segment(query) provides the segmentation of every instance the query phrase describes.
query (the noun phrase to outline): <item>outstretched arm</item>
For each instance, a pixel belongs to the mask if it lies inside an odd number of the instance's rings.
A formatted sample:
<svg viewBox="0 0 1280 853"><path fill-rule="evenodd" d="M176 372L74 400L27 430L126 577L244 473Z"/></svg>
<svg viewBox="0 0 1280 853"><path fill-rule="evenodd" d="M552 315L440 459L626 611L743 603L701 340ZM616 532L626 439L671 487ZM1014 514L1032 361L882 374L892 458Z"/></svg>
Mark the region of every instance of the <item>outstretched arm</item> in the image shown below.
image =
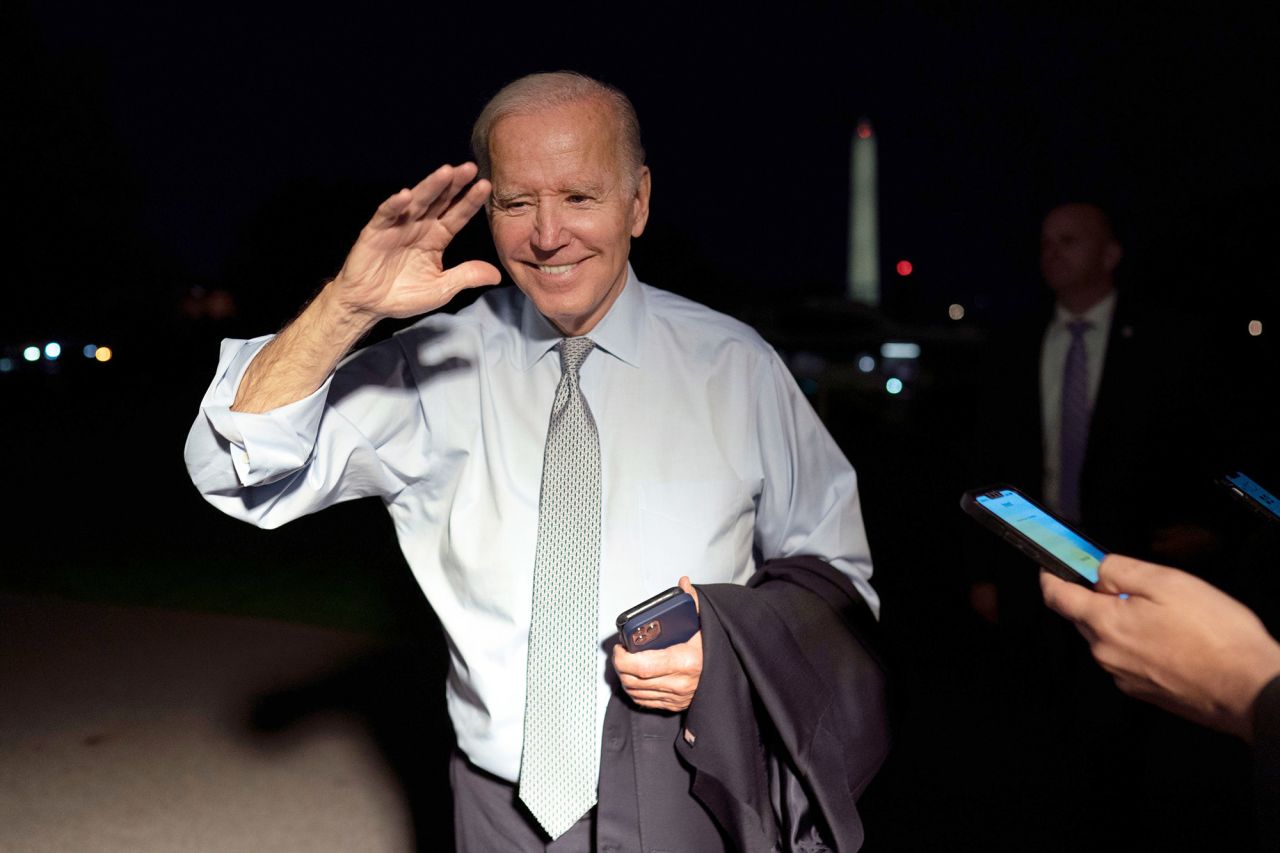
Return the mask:
<svg viewBox="0 0 1280 853"><path fill-rule="evenodd" d="M444 306L462 289L498 283L502 276L494 266L482 261L468 261L446 270L442 254L457 233L483 205L490 191L489 181L481 180L467 188L477 173L473 163L456 166L444 165L411 189L402 189L382 203L360 234L337 277L325 286L304 311L258 354L242 378L232 410L244 412L265 412L306 397L320 387L346 353L381 319L411 317Z"/></svg>
<svg viewBox="0 0 1280 853"><path fill-rule="evenodd" d="M1280 672L1280 646L1250 609L1211 585L1183 571L1112 554L1103 561L1096 593L1041 571L1041 583L1046 605L1075 623L1101 666L1114 676L1117 686L1125 693L1157 705L1192 721L1252 740L1253 705L1261 689Z"/></svg>

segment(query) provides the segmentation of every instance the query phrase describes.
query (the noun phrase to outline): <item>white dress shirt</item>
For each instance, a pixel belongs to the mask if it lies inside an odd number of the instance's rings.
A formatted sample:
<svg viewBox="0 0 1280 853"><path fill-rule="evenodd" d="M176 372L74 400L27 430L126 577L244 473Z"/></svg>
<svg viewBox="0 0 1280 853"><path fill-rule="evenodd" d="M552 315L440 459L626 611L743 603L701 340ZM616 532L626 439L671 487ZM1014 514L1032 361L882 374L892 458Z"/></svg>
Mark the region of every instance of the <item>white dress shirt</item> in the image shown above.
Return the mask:
<svg viewBox="0 0 1280 853"><path fill-rule="evenodd" d="M1044 498L1051 510L1060 511L1059 498L1061 471L1061 410L1065 363L1072 336L1067 324L1080 319L1092 323L1083 335L1086 357L1088 403L1091 413L1100 383L1116 301L1116 291L1112 290L1109 294L1081 315L1073 315L1059 303L1056 307L1054 317L1046 329L1042 343L1040 380L1043 447L1044 452L1043 469Z"/></svg>
<svg viewBox="0 0 1280 853"><path fill-rule="evenodd" d="M186 442L186 460L194 483L213 505L234 516L268 529L343 500L377 495L391 513L404 555L450 639L451 668L446 695L459 746L476 765L514 783L519 773L540 479L551 406L561 367L553 347L561 336L513 286L494 289L457 314L435 314L347 358L326 384L307 398L264 414L233 413L229 407L248 364L269 338L223 341L219 366ZM643 284L628 270L628 282L607 315L588 335L597 345L580 370L581 388L598 426L601 447L603 520L599 597L599 727L609 698L605 642L616 636L615 616L688 575L694 583L745 582L762 559L804 554L821 556L848 575L873 609L878 610L854 472L776 354L751 328L703 306Z"/></svg>

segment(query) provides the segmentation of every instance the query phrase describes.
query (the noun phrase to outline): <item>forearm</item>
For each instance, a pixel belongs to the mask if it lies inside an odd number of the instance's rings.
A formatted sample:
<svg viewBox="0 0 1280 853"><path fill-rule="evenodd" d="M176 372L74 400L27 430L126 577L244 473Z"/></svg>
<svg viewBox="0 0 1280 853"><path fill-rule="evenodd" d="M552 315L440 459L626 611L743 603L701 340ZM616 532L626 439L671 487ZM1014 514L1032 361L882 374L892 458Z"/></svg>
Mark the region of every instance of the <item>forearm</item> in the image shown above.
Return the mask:
<svg viewBox="0 0 1280 853"><path fill-rule="evenodd" d="M368 313L346 308L336 296L335 283L329 283L298 317L276 336L255 358L240 383L232 409L237 412L260 413L270 411L306 397L322 385L341 360L376 323L378 318Z"/></svg>

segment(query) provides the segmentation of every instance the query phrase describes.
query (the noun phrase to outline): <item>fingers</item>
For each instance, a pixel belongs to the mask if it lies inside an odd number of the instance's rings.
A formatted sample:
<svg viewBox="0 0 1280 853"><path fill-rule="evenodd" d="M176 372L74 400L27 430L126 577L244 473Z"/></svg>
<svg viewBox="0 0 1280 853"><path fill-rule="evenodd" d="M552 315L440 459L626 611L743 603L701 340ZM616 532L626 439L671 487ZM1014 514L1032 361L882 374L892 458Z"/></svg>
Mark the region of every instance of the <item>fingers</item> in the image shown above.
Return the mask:
<svg viewBox="0 0 1280 853"><path fill-rule="evenodd" d="M621 646L615 646L613 652L613 664L622 686L632 700L643 707L677 711L687 708L696 692L700 680L702 656L701 649L701 634L697 633L688 642L659 650L631 653Z"/></svg>
<svg viewBox="0 0 1280 853"><path fill-rule="evenodd" d="M476 165L468 162L457 166L443 165L410 189L401 189L381 204L366 227L366 231L385 232L408 224L421 223L421 227L406 233L405 243L427 241L423 245L433 250L442 250L486 202L491 191L491 184L486 180L479 181L467 188L476 175ZM486 274L479 279L464 278L458 289L497 282ZM443 234L434 231L435 223L445 229Z"/></svg>
<svg viewBox="0 0 1280 853"><path fill-rule="evenodd" d="M695 608L700 614L700 603L696 589L693 586L688 576L682 576L678 583L679 588L684 592L690 595L693 599L695 603Z"/></svg>
<svg viewBox="0 0 1280 853"><path fill-rule="evenodd" d="M463 171L468 164L457 166L446 164L436 169L411 189L412 199L406 210L407 215L415 220L424 218L443 195L446 203L457 190L449 191L453 187L458 172Z"/></svg>
<svg viewBox="0 0 1280 853"><path fill-rule="evenodd" d="M614 666L620 677L633 679L640 684L676 674L688 675L695 678L700 674L702 661L701 636L699 631L687 642L661 649L630 653L621 645L614 646L613 657Z"/></svg>
<svg viewBox="0 0 1280 853"><path fill-rule="evenodd" d="M400 190L384 201L377 209L369 224L372 227L387 227L399 221L404 215L413 199L412 190L405 188Z"/></svg>
<svg viewBox="0 0 1280 853"><path fill-rule="evenodd" d="M442 214L439 219L440 224L448 230L451 235L455 235L484 205L488 199L492 188L491 183L486 180L480 180L470 187L460 198L456 198L451 205Z"/></svg>
<svg viewBox="0 0 1280 853"><path fill-rule="evenodd" d="M696 677L683 674L668 674L652 678L642 678L619 671L620 682L628 695L635 703L643 707L656 708L673 711L683 710L689 706L697 689L698 681Z"/></svg>
<svg viewBox="0 0 1280 853"><path fill-rule="evenodd" d="M462 190L476 177L476 164L467 162L456 166L446 164L438 168L411 189L403 189L383 202L374 218L374 224L385 226L407 219L416 220L441 217L452 209ZM467 201L464 212L453 231L471 218L487 198L491 187L488 181L479 181L463 198Z"/></svg>
<svg viewBox="0 0 1280 853"><path fill-rule="evenodd" d="M1096 588L1100 591L1115 594L1123 593L1142 594L1155 579L1167 569L1158 565L1117 554L1109 554L1099 566L1099 580Z"/></svg>
<svg viewBox="0 0 1280 853"><path fill-rule="evenodd" d="M1059 578L1041 568L1040 575L1040 583L1046 605L1059 614L1077 623L1083 621L1092 610L1096 603L1097 594L1079 585Z"/></svg>
<svg viewBox="0 0 1280 853"><path fill-rule="evenodd" d="M476 173L476 167L470 163L465 163L458 166L444 166L436 173L443 173L441 179L448 179L429 200L425 199L425 207L417 218L422 219L432 218L437 220L453 203L460 191L470 183Z"/></svg>

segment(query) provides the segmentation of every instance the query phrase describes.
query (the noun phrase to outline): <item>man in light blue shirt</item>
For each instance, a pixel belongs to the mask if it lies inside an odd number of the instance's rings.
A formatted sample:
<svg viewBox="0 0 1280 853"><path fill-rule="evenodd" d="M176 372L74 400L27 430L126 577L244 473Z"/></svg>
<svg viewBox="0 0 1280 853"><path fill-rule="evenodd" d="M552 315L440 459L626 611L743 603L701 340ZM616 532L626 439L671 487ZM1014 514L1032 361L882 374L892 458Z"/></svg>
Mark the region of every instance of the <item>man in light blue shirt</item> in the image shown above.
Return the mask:
<svg viewBox="0 0 1280 853"><path fill-rule="evenodd" d="M344 500L377 495L389 507L405 557L450 639L449 711L467 766L510 784L519 780L528 639L544 442L561 367L554 347L564 338L589 335L596 348L581 366L580 385L599 433L602 504L598 615L598 728L611 698L609 663L636 706L681 712L697 692L702 639L640 654L606 650L617 613L675 583L744 583L763 560L802 554L819 556L844 573L875 611L878 607L853 471L773 350L744 324L638 280L628 261L630 240L645 230L651 186L633 110L621 92L579 75L561 73L523 77L495 96L477 122L472 142L479 165L442 166L416 186L389 197L366 225L339 272L294 321L274 337L224 341L219 366L186 443L187 464L197 488L220 510L263 527L273 527ZM381 318L418 316L444 306L460 289L500 283L499 270L479 260L444 268L442 254L454 235L484 206L499 256L515 286L494 289L457 314L435 313L387 340L353 353L354 346Z"/></svg>

